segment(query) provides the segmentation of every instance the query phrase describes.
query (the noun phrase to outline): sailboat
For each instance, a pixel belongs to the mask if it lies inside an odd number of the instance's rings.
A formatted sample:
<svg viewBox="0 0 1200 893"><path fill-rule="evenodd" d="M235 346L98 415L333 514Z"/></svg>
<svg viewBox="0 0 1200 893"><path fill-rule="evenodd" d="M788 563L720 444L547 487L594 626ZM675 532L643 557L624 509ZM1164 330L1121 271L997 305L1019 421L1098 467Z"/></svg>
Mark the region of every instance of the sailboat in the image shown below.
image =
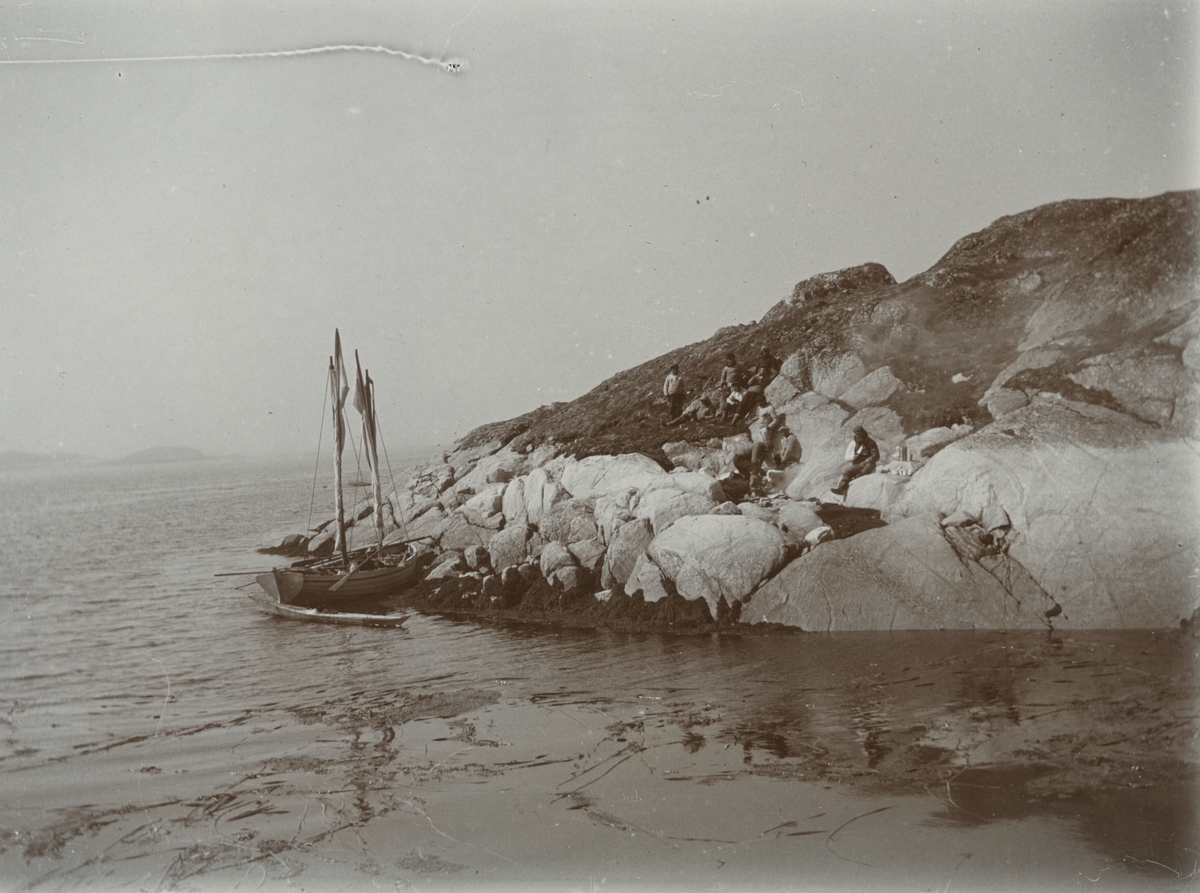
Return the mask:
<svg viewBox="0 0 1200 893"><path fill-rule="evenodd" d="M329 361L329 385L332 405L335 446L334 454L335 536L332 558L317 560L304 560L257 575L256 580L269 598L253 593L252 597L272 611L287 616L301 616L315 610L328 611L390 594L414 580L422 565L410 541L385 546L385 521L378 447L378 426L375 408L374 383L363 371L356 352L356 378L352 403L362 417L362 450L371 474L375 544L350 551L347 546L342 467L342 456L346 441L345 406L350 389L343 359L339 332L335 330L334 352Z"/></svg>

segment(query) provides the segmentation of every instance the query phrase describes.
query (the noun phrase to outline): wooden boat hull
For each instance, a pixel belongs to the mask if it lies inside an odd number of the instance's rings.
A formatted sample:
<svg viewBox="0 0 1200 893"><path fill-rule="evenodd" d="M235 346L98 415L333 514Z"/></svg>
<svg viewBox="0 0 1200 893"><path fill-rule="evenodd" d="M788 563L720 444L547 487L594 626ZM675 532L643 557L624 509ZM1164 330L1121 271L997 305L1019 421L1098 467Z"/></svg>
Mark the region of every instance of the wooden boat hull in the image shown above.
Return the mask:
<svg viewBox="0 0 1200 893"><path fill-rule="evenodd" d="M330 624L388 627L401 627L409 618L411 614L396 614L378 615L357 613L319 611L313 608L305 608L283 604L263 593L249 592L250 597L259 605L272 614L289 619Z"/></svg>
<svg viewBox="0 0 1200 893"><path fill-rule="evenodd" d="M410 561L399 565L353 572L348 575L307 571L291 568L278 568L255 577L260 586L281 604L309 608L322 606L335 607L339 604L357 602L367 599L384 596L412 582L420 568L416 562Z"/></svg>

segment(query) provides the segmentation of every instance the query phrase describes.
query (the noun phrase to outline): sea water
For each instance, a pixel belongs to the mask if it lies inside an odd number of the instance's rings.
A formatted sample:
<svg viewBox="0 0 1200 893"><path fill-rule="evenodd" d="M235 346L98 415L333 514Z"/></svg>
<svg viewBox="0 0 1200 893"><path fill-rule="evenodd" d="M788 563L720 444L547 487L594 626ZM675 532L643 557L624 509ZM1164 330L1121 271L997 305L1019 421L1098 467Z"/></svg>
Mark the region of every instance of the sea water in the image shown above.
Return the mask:
<svg viewBox="0 0 1200 893"><path fill-rule="evenodd" d="M1158 777L1131 800L1109 797L1113 787L1138 788L1112 772L1112 759L1151 761L1155 744L1082 730L1100 722L1144 738L1161 725L1173 743L1196 734L1191 704L1128 702L1130 693L1151 702L1161 677L1188 674L1195 646L1152 633L906 633L847 635L640 635L492 625L418 614L400 631L297 623L263 614L243 591L272 560L256 551L329 516L329 494L307 462L214 460L166 465L86 464L0 471L0 888L226 888L232 878L287 887L303 868L310 889L356 889L365 878L398 888L492 878L496 883L593 883L605 865L614 882L765 885L938 886L1081 886L1179 882L1193 878L1194 790L1163 791ZM323 775L337 770L359 795L352 827L363 852L328 876L321 873L347 845L327 816L346 806ZM1068 769L1083 782L1050 809L1029 779L1082 755L1093 764ZM238 796L246 802L209 826L194 816ZM874 844L851 857L837 849L856 831ZM1055 752L1054 736L1074 736L1075 754ZM330 831L313 831L318 804ZM474 784L469 809L454 797ZM360 774L365 747L375 775ZM1015 753L1029 762L1007 777ZM904 786L904 772L930 781ZM993 764L995 776L966 774Z"/></svg>

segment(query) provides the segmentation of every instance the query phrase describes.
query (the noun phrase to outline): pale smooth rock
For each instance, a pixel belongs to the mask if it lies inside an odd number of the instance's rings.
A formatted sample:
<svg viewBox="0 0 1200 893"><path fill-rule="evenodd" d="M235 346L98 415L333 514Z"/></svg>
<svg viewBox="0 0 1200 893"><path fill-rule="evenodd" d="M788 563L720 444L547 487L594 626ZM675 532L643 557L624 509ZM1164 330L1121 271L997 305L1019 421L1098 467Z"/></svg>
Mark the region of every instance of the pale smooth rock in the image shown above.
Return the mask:
<svg viewBox="0 0 1200 893"><path fill-rule="evenodd" d="M648 554L681 595L688 600L705 598L713 617L717 616L721 598L731 605L753 591L782 565L785 556L786 544L782 533L772 525L760 520L739 516L703 515L681 518L650 544Z"/></svg>
<svg viewBox="0 0 1200 893"><path fill-rule="evenodd" d="M492 566L498 571L519 565L529 557L528 544L530 539L531 529L528 525L518 524L510 524L490 538L488 545Z"/></svg>
<svg viewBox="0 0 1200 893"><path fill-rule="evenodd" d="M934 515L913 516L891 526L864 531L850 538L828 542L798 558L760 588L743 604L742 621L780 623L812 631L1007 628L1047 628L1044 612L1055 604L1042 593L1016 563L1001 556L988 559L991 567L961 558L944 536ZM1008 579L1011 592L999 581Z"/></svg>
<svg viewBox="0 0 1200 893"><path fill-rule="evenodd" d="M482 490L465 502L462 507L463 512L476 524L481 524L483 520L502 511L504 494L507 487L506 483L493 483L484 485Z"/></svg>
<svg viewBox="0 0 1200 893"><path fill-rule="evenodd" d="M481 545L470 545L464 550L463 557L468 568L475 570L490 566L490 557L487 549Z"/></svg>
<svg viewBox="0 0 1200 893"><path fill-rule="evenodd" d="M526 471L528 467L528 459L507 447L499 451L481 458L468 470L460 474L454 489L468 487L476 492L482 492L487 485L497 483L505 483Z"/></svg>
<svg viewBox="0 0 1200 893"><path fill-rule="evenodd" d="M851 482L844 500L844 506L885 511L901 500L910 477L880 473L874 473L857 478Z"/></svg>
<svg viewBox="0 0 1200 893"><path fill-rule="evenodd" d="M808 369L812 379L812 389L817 392L831 399L840 398L843 393L866 376L867 370L862 360L855 353L843 353L832 356L824 356L809 360Z"/></svg>
<svg viewBox="0 0 1200 893"><path fill-rule="evenodd" d="M989 389L979 403L986 408L993 419L997 419L1028 404L1029 399L1024 391L1005 388Z"/></svg>
<svg viewBox="0 0 1200 893"><path fill-rule="evenodd" d="M606 552L604 544L597 537L568 543L568 549L579 565L598 577L601 570Z"/></svg>
<svg viewBox="0 0 1200 893"><path fill-rule="evenodd" d="M467 567L461 555L450 553L446 558L435 566L426 576L425 580L440 580L459 576L466 571Z"/></svg>
<svg viewBox="0 0 1200 893"><path fill-rule="evenodd" d="M494 535L494 531L476 526L460 511L450 515L438 539L439 546L443 549L455 549L461 551L472 545L486 546Z"/></svg>
<svg viewBox="0 0 1200 893"><path fill-rule="evenodd" d="M598 531L594 516L595 499L568 498L558 503L545 512L537 526L542 536L548 540L556 540L564 544L597 536Z"/></svg>
<svg viewBox="0 0 1200 893"><path fill-rule="evenodd" d="M560 502L568 498L570 494L563 489L558 482L554 481L545 467L534 469L525 480L524 494L525 508L529 523L539 525L543 515Z"/></svg>
<svg viewBox="0 0 1200 893"><path fill-rule="evenodd" d="M881 404L887 401L891 396L904 387L903 382L896 377L887 365L873 371L846 389L840 396L841 402L857 409Z"/></svg>
<svg viewBox="0 0 1200 893"><path fill-rule="evenodd" d="M502 510L507 526L528 524L528 514L525 507L525 495L526 476L519 476L507 483L502 499Z"/></svg>
<svg viewBox="0 0 1200 893"><path fill-rule="evenodd" d="M450 522L450 517L440 505L434 504L419 516L408 523L407 528L407 537L400 538L412 538L427 537L437 540Z"/></svg>
<svg viewBox="0 0 1200 893"><path fill-rule="evenodd" d="M792 379L781 372L764 388L764 395L768 403L776 407L781 406L800 394L801 390Z"/></svg>
<svg viewBox="0 0 1200 893"><path fill-rule="evenodd" d="M1193 498L1200 475L1200 459L1194 446L1166 431L1100 407L1040 394L1030 405L943 449L912 477L904 499L892 510L898 515L963 512L977 519L993 504L1009 516L1008 551L1063 608L1055 626L1119 628L1173 628L1200 605L1200 592L1194 575L1200 563L1200 517Z"/></svg>
<svg viewBox="0 0 1200 893"><path fill-rule="evenodd" d="M1174 354L1151 355L1144 349L1133 348L1090 358L1084 360L1081 370L1066 376L1084 387L1108 392L1114 397L1123 410L1141 420L1164 426L1171 422L1176 402L1193 384L1193 377Z"/></svg>
<svg viewBox="0 0 1200 893"><path fill-rule="evenodd" d="M596 499L593 516L601 538L606 544L612 542L617 530L620 526L634 517L631 506L637 494L637 490L628 490L604 495Z"/></svg>
<svg viewBox="0 0 1200 893"><path fill-rule="evenodd" d="M562 568L574 565L574 559L566 545L557 541L551 541L546 544L538 558L540 571L545 578L549 579L554 572Z"/></svg>
<svg viewBox="0 0 1200 893"><path fill-rule="evenodd" d="M646 602L656 602L669 596L665 586L663 572L648 555L643 554L635 564L625 584L625 592L630 595L640 591Z"/></svg>
<svg viewBox="0 0 1200 893"><path fill-rule="evenodd" d="M958 439L958 435L950 427L937 427L908 438L904 443L910 460L918 460L931 457L944 447Z"/></svg>
<svg viewBox="0 0 1200 893"><path fill-rule="evenodd" d="M668 474L659 479L655 479L639 491L644 495L659 489L666 489L682 491L693 493L703 496L716 503L725 501L725 495L719 482L714 475L702 472L677 471Z"/></svg>
<svg viewBox="0 0 1200 893"><path fill-rule="evenodd" d="M809 532L824 525L812 504L805 502L799 502L788 500L779 505L777 524L790 541L798 542L803 540Z"/></svg>
<svg viewBox="0 0 1200 893"><path fill-rule="evenodd" d="M674 489L659 488L642 493L636 504L635 517L647 519L650 523L655 535L659 535L682 517L709 513L718 503L707 495L699 493Z"/></svg>
<svg viewBox="0 0 1200 893"><path fill-rule="evenodd" d="M616 456L591 456L581 460L569 459L564 463L560 479L563 488L572 496L578 498L597 497L630 489L643 489L652 482L666 477L667 473L658 463L641 454L633 453Z"/></svg>
<svg viewBox="0 0 1200 893"><path fill-rule="evenodd" d="M601 585L606 588L617 588L624 585L639 557L645 553L654 536L650 521L644 519L632 519L620 526L613 539L609 542L602 570Z"/></svg>
<svg viewBox="0 0 1200 893"><path fill-rule="evenodd" d="M552 572L547 581L551 586L564 592L571 593L582 590L586 586L588 578L586 571L578 566L566 565Z"/></svg>
<svg viewBox="0 0 1200 893"><path fill-rule="evenodd" d="M738 511L744 517L753 518L777 526L778 512L770 508L751 502L743 502L737 504Z"/></svg>
<svg viewBox="0 0 1200 893"><path fill-rule="evenodd" d="M1057 348L1041 347L1034 347L1030 349L1023 349L1022 353L999 373L989 386L989 390L1003 388L1009 380L1025 370L1046 368L1053 365L1066 356L1064 352Z"/></svg>
<svg viewBox="0 0 1200 893"><path fill-rule="evenodd" d="M684 441L663 443L663 451L676 470L681 469L694 472L703 472L715 478L720 472L722 453L720 440L714 438L703 444L695 444Z"/></svg>

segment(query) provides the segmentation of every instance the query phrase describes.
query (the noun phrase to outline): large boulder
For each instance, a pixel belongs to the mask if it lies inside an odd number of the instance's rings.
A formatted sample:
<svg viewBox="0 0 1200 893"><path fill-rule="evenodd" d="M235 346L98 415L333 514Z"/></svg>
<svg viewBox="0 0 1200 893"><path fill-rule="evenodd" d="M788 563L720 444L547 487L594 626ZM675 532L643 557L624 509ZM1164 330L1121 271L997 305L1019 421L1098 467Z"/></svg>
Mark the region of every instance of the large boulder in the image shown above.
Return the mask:
<svg viewBox="0 0 1200 893"><path fill-rule="evenodd" d="M575 559L565 544L555 541L549 541L543 548L539 557L539 568L543 577L549 579L559 569L575 565Z"/></svg>
<svg viewBox="0 0 1200 893"><path fill-rule="evenodd" d="M852 425L861 423L880 446L882 460L886 455L885 450L902 435L898 417L891 410L880 407L872 407L862 411L853 417L837 404L816 393L809 393L793 400L783 408L787 424L800 441L802 451L800 469L786 489L788 497L798 500L818 495L836 483L845 458L846 447L852 438Z"/></svg>
<svg viewBox="0 0 1200 893"><path fill-rule="evenodd" d="M860 477L852 481L845 496L844 504L849 507L871 509L882 511L889 510L903 499L910 477L876 472Z"/></svg>
<svg viewBox="0 0 1200 893"><path fill-rule="evenodd" d="M474 525L483 526L486 519L502 512L503 498L506 487L504 483L483 484L482 489L463 504L461 510Z"/></svg>
<svg viewBox="0 0 1200 893"><path fill-rule="evenodd" d="M720 439L713 438L703 443L694 443L682 441L664 443L662 447L664 453L675 468L695 472L704 472L714 477L720 473L722 452Z"/></svg>
<svg viewBox="0 0 1200 893"><path fill-rule="evenodd" d="M502 530L492 536L488 543L488 550L493 568L498 571L520 565L529 557L529 543L533 531L530 526L523 524L509 524Z"/></svg>
<svg viewBox="0 0 1200 893"><path fill-rule="evenodd" d="M642 554L635 564L624 586L626 592L631 595L640 592L646 602L656 602L668 596L667 581L662 571L648 555Z"/></svg>
<svg viewBox="0 0 1200 893"><path fill-rule="evenodd" d="M853 385L857 383L867 375L867 369L862 359L853 353L840 353L821 356L809 361L809 368L813 390L831 399L839 398Z"/></svg>
<svg viewBox="0 0 1200 893"><path fill-rule="evenodd" d="M602 570L601 581L602 588L615 588L624 585L638 560L646 551L655 536L649 521L645 519L633 519L620 526L612 540L609 542Z"/></svg>
<svg viewBox="0 0 1200 893"><path fill-rule="evenodd" d="M856 266L817 274L796 284L788 301L792 305L837 298L864 288L895 285L896 281L884 265L874 262L869 262Z"/></svg>
<svg viewBox="0 0 1200 893"><path fill-rule="evenodd" d="M856 409L882 404L903 387L903 382L896 377L887 365L873 371L843 391L839 398L842 402Z"/></svg>
<svg viewBox="0 0 1200 893"><path fill-rule="evenodd" d="M787 500L779 505L776 523L779 528L791 542L802 542L809 532L821 526L825 523L816 512L814 504Z"/></svg>
<svg viewBox="0 0 1200 893"><path fill-rule="evenodd" d="M634 517L633 506L637 496L637 490L627 490L604 495L596 499L594 511L594 518L601 540L607 544L612 542L620 526Z"/></svg>
<svg viewBox="0 0 1200 893"><path fill-rule="evenodd" d="M1161 426L1169 426L1175 413L1176 401L1195 385L1193 379L1178 357L1172 352L1152 352L1139 346L1085 359L1080 369L1067 377L1086 388L1108 392L1124 411L1142 420Z"/></svg>
<svg viewBox="0 0 1200 893"><path fill-rule="evenodd" d="M501 507L507 525L526 525L529 520L525 502L525 496L526 476L518 476L508 482L503 493Z"/></svg>
<svg viewBox="0 0 1200 893"><path fill-rule="evenodd" d="M449 523L449 515L441 506L435 503L430 508L408 523L406 530L406 538L426 538L437 540Z"/></svg>
<svg viewBox="0 0 1200 893"><path fill-rule="evenodd" d="M439 547L444 550L454 550L463 551L470 546L487 546L494 534L493 530L473 524L468 517L458 510L450 515L438 538Z"/></svg>
<svg viewBox="0 0 1200 893"><path fill-rule="evenodd" d="M705 497L715 502L725 502L725 495L720 484L715 475L704 472L677 471L666 475L652 479L641 491L644 495L657 489L667 489L691 492Z"/></svg>
<svg viewBox="0 0 1200 893"><path fill-rule="evenodd" d="M801 499L827 486L826 479L835 476L836 469L842 464L847 442L844 427L850 414L842 407L820 394L809 392L793 399L779 409L786 423L801 444L801 457L800 470L788 488L787 493L792 499Z"/></svg>
<svg viewBox="0 0 1200 893"><path fill-rule="evenodd" d="M601 571L606 550L604 545L597 537L569 543L568 548L571 554L575 559L579 566L587 570L594 578L598 579Z"/></svg>
<svg viewBox="0 0 1200 893"><path fill-rule="evenodd" d="M595 499L587 499L571 498L558 503L545 512L537 526L544 539L558 541L565 544L595 537L598 533L594 513Z"/></svg>
<svg viewBox="0 0 1200 893"><path fill-rule="evenodd" d="M591 456L581 460L569 459L564 465L560 478L563 488L572 496L579 498L595 497L631 489L643 489L656 480L666 477L667 473L657 462L641 454L633 453L614 456Z"/></svg>
<svg viewBox="0 0 1200 893"><path fill-rule="evenodd" d="M676 489L659 488L643 493L637 501L635 517L648 519L656 536L659 535L682 517L709 513L717 504L709 495Z"/></svg>
<svg viewBox="0 0 1200 893"><path fill-rule="evenodd" d="M544 466L535 469L525 478L523 494L525 512L529 523L539 525L543 515L558 503L568 498L570 494L553 479Z"/></svg>
<svg viewBox="0 0 1200 893"><path fill-rule="evenodd" d="M742 621L779 623L812 631L1005 628L1046 628L1046 611L1054 611L1054 604L1017 564L1001 554L984 554L982 548L960 551L946 536L935 515L922 515L826 544L796 559L760 588L743 604Z"/></svg>
<svg viewBox="0 0 1200 893"><path fill-rule="evenodd" d="M761 520L739 516L704 515L681 518L653 540L647 552L681 596L689 600L701 598L707 602L712 616L718 616L718 606L722 598L731 606L753 591L781 567L787 552L784 536L777 528Z"/></svg>
<svg viewBox="0 0 1200 893"><path fill-rule="evenodd" d="M476 461L469 471L465 470L454 484L456 490L468 489L476 493L482 492L488 484L506 482L523 473L528 466L528 459L509 448L505 448L493 454L484 456Z"/></svg>
<svg viewBox="0 0 1200 893"><path fill-rule="evenodd" d="M970 518L982 518L989 508L1001 508L1010 520L1007 554L1024 567L1064 610L1056 623L1064 626L1117 628L1174 627L1200 605L1200 590L1194 573L1200 564L1200 518L1194 499L1200 479L1200 457L1192 444L1154 426L1102 407L1041 395L1027 406L943 449L911 478L903 498L885 515L885 519L934 512L946 517L960 511Z"/></svg>

